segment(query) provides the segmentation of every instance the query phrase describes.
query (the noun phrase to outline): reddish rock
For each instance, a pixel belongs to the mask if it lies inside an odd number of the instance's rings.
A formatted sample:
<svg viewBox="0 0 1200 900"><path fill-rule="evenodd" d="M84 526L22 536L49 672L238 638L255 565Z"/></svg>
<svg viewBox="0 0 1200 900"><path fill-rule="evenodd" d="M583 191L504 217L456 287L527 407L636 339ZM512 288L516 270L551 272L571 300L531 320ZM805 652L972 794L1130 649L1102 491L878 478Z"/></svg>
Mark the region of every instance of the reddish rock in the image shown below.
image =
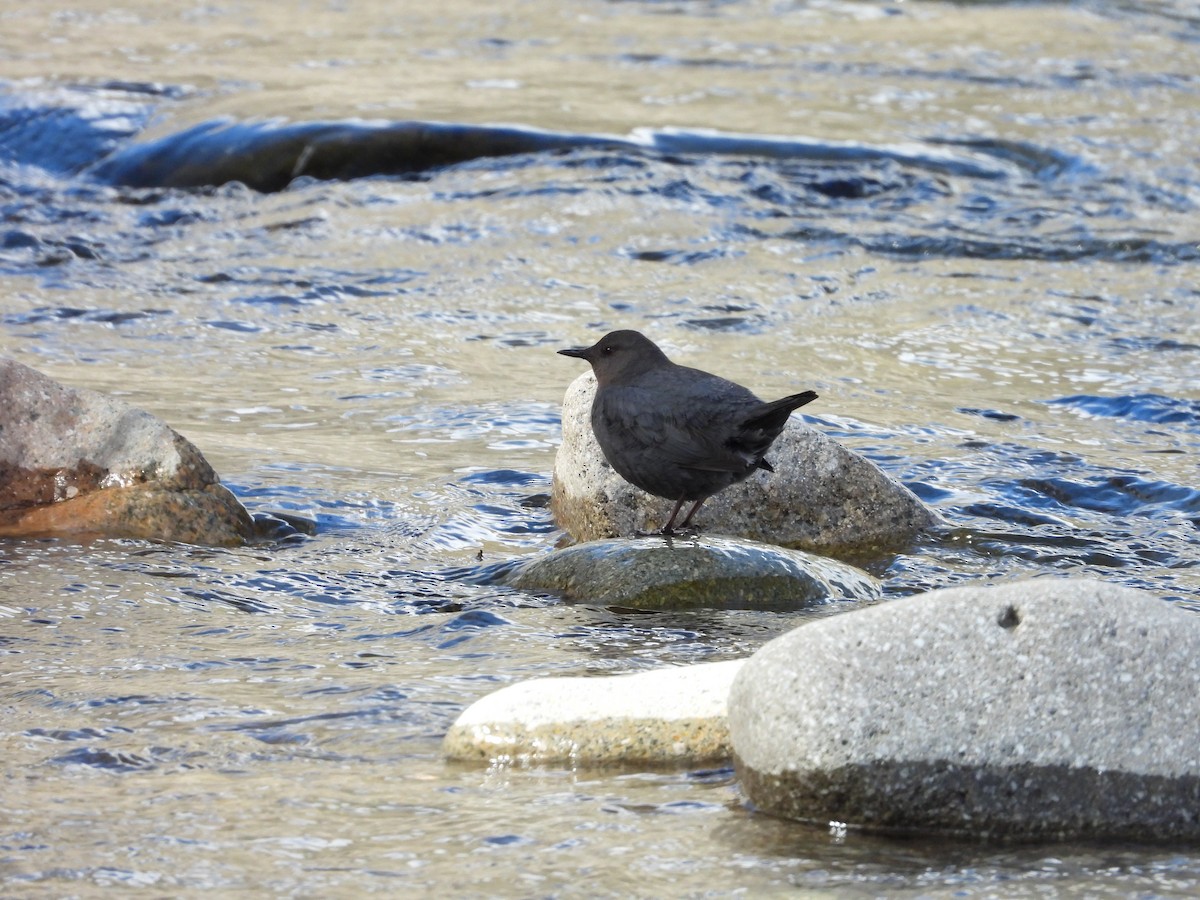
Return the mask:
<svg viewBox="0 0 1200 900"><path fill-rule="evenodd" d="M0 359L0 537L62 535L139 538L213 545L242 544L253 532L252 519L194 446L160 420L117 399L86 390L65 387L33 369L9 359Z"/></svg>

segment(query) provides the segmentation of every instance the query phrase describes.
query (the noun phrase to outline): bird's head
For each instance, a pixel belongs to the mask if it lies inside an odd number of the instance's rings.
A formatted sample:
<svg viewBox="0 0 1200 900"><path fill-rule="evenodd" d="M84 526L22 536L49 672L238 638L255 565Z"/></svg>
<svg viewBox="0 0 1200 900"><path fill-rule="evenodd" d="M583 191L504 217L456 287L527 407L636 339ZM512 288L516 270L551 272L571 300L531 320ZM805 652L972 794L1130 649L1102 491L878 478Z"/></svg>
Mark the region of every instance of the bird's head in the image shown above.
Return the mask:
<svg viewBox="0 0 1200 900"><path fill-rule="evenodd" d="M622 383L646 372L671 363L664 353L649 339L637 331L629 330L618 330L606 335L591 347L563 349L557 352L563 355L583 359L591 364L599 386Z"/></svg>

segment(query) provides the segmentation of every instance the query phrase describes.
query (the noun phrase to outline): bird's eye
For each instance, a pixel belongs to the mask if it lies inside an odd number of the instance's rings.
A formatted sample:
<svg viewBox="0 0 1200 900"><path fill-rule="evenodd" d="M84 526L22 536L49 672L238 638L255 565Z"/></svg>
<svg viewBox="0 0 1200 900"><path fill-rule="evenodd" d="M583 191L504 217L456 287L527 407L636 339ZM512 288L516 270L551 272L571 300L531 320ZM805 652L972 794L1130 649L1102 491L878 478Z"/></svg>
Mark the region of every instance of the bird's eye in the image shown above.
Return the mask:
<svg viewBox="0 0 1200 900"><path fill-rule="evenodd" d="M602 353L605 355L611 355L616 349L611 345L605 345L602 349Z"/></svg>

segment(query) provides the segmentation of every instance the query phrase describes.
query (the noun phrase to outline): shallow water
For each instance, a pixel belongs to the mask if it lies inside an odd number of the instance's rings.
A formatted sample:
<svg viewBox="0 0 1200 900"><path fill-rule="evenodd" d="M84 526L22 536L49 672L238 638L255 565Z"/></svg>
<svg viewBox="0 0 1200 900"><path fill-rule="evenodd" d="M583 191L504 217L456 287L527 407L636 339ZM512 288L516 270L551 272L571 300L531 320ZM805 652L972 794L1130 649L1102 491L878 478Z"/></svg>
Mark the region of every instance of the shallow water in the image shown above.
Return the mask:
<svg viewBox="0 0 1200 900"><path fill-rule="evenodd" d="M822 395L805 417L908 484L949 521L947 533L905 553L862 560L893 596L981 579L1082 573L1144 588L1188 609L1200 609L1200 296L1197 287L1200 20L1188 5L527 3L487 11L454 3L417 13L386 4L204 7L0 4L0 208L0 350L67 383L124 395L193 439L251 511L281 510L316 519L319 534L270 547L222 551L115 541L0 545L1 883L7 896L85 896L112 891L346 896L371 891L526 896L790 895L897 896L1193 895L1200 886L1200 857L1192 849L892 841L777 822L747 810L730 771L657 772L458 767L439 758L439 739L461 709L497 686L541 674L612 673L742 656L800 621L799 614L743 611L643 614L576 605L450 577L455 572L546 550L560 537L544 508L563 388L581 369L553 352L617 327L639 327L684 362L721 372L769 397L811 387ZM890 158L808 160L595 149L484 159L410 177L300 183L273 195L230 185L191 192L110 187L81 171L134 136L165 137L217 116L511 122L581 134L675 127L953 151L1003 168L998 179L949 174Z"/></svg>

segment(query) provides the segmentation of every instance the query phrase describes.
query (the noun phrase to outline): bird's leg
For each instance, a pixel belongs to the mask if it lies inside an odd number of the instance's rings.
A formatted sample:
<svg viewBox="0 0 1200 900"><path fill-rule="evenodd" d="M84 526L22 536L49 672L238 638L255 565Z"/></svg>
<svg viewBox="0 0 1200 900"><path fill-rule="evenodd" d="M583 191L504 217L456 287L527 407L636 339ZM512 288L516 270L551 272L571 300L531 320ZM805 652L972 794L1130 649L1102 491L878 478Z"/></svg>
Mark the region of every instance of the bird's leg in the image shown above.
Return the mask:
<svg viewBox="0 0 1200 900"><path fill-rule="evenodd" d="M685 501L685 498L681 497L676 503L669 517L667 522L659 532L661 534L668 535L673 533L672 526L677 516Z"/></svg>
<svg viewBox="0 0 1200 900"><path fill-rule="evenodd" d="M689 524L696 513L707 498L702 498L694 503L681 524L681 528L686 528Z"/></svg>
<svg viewBox="0 0 1200 900"><path fill-rule="evenodd" d="M673 527L676 518L681 510L686 498L680 498L676 503L666 524L658 533L662 535L671 535L677 533ZM696 500L680 525L680 531L686 531L691 520L706 498L701 498L700 500Z"/></svg>

